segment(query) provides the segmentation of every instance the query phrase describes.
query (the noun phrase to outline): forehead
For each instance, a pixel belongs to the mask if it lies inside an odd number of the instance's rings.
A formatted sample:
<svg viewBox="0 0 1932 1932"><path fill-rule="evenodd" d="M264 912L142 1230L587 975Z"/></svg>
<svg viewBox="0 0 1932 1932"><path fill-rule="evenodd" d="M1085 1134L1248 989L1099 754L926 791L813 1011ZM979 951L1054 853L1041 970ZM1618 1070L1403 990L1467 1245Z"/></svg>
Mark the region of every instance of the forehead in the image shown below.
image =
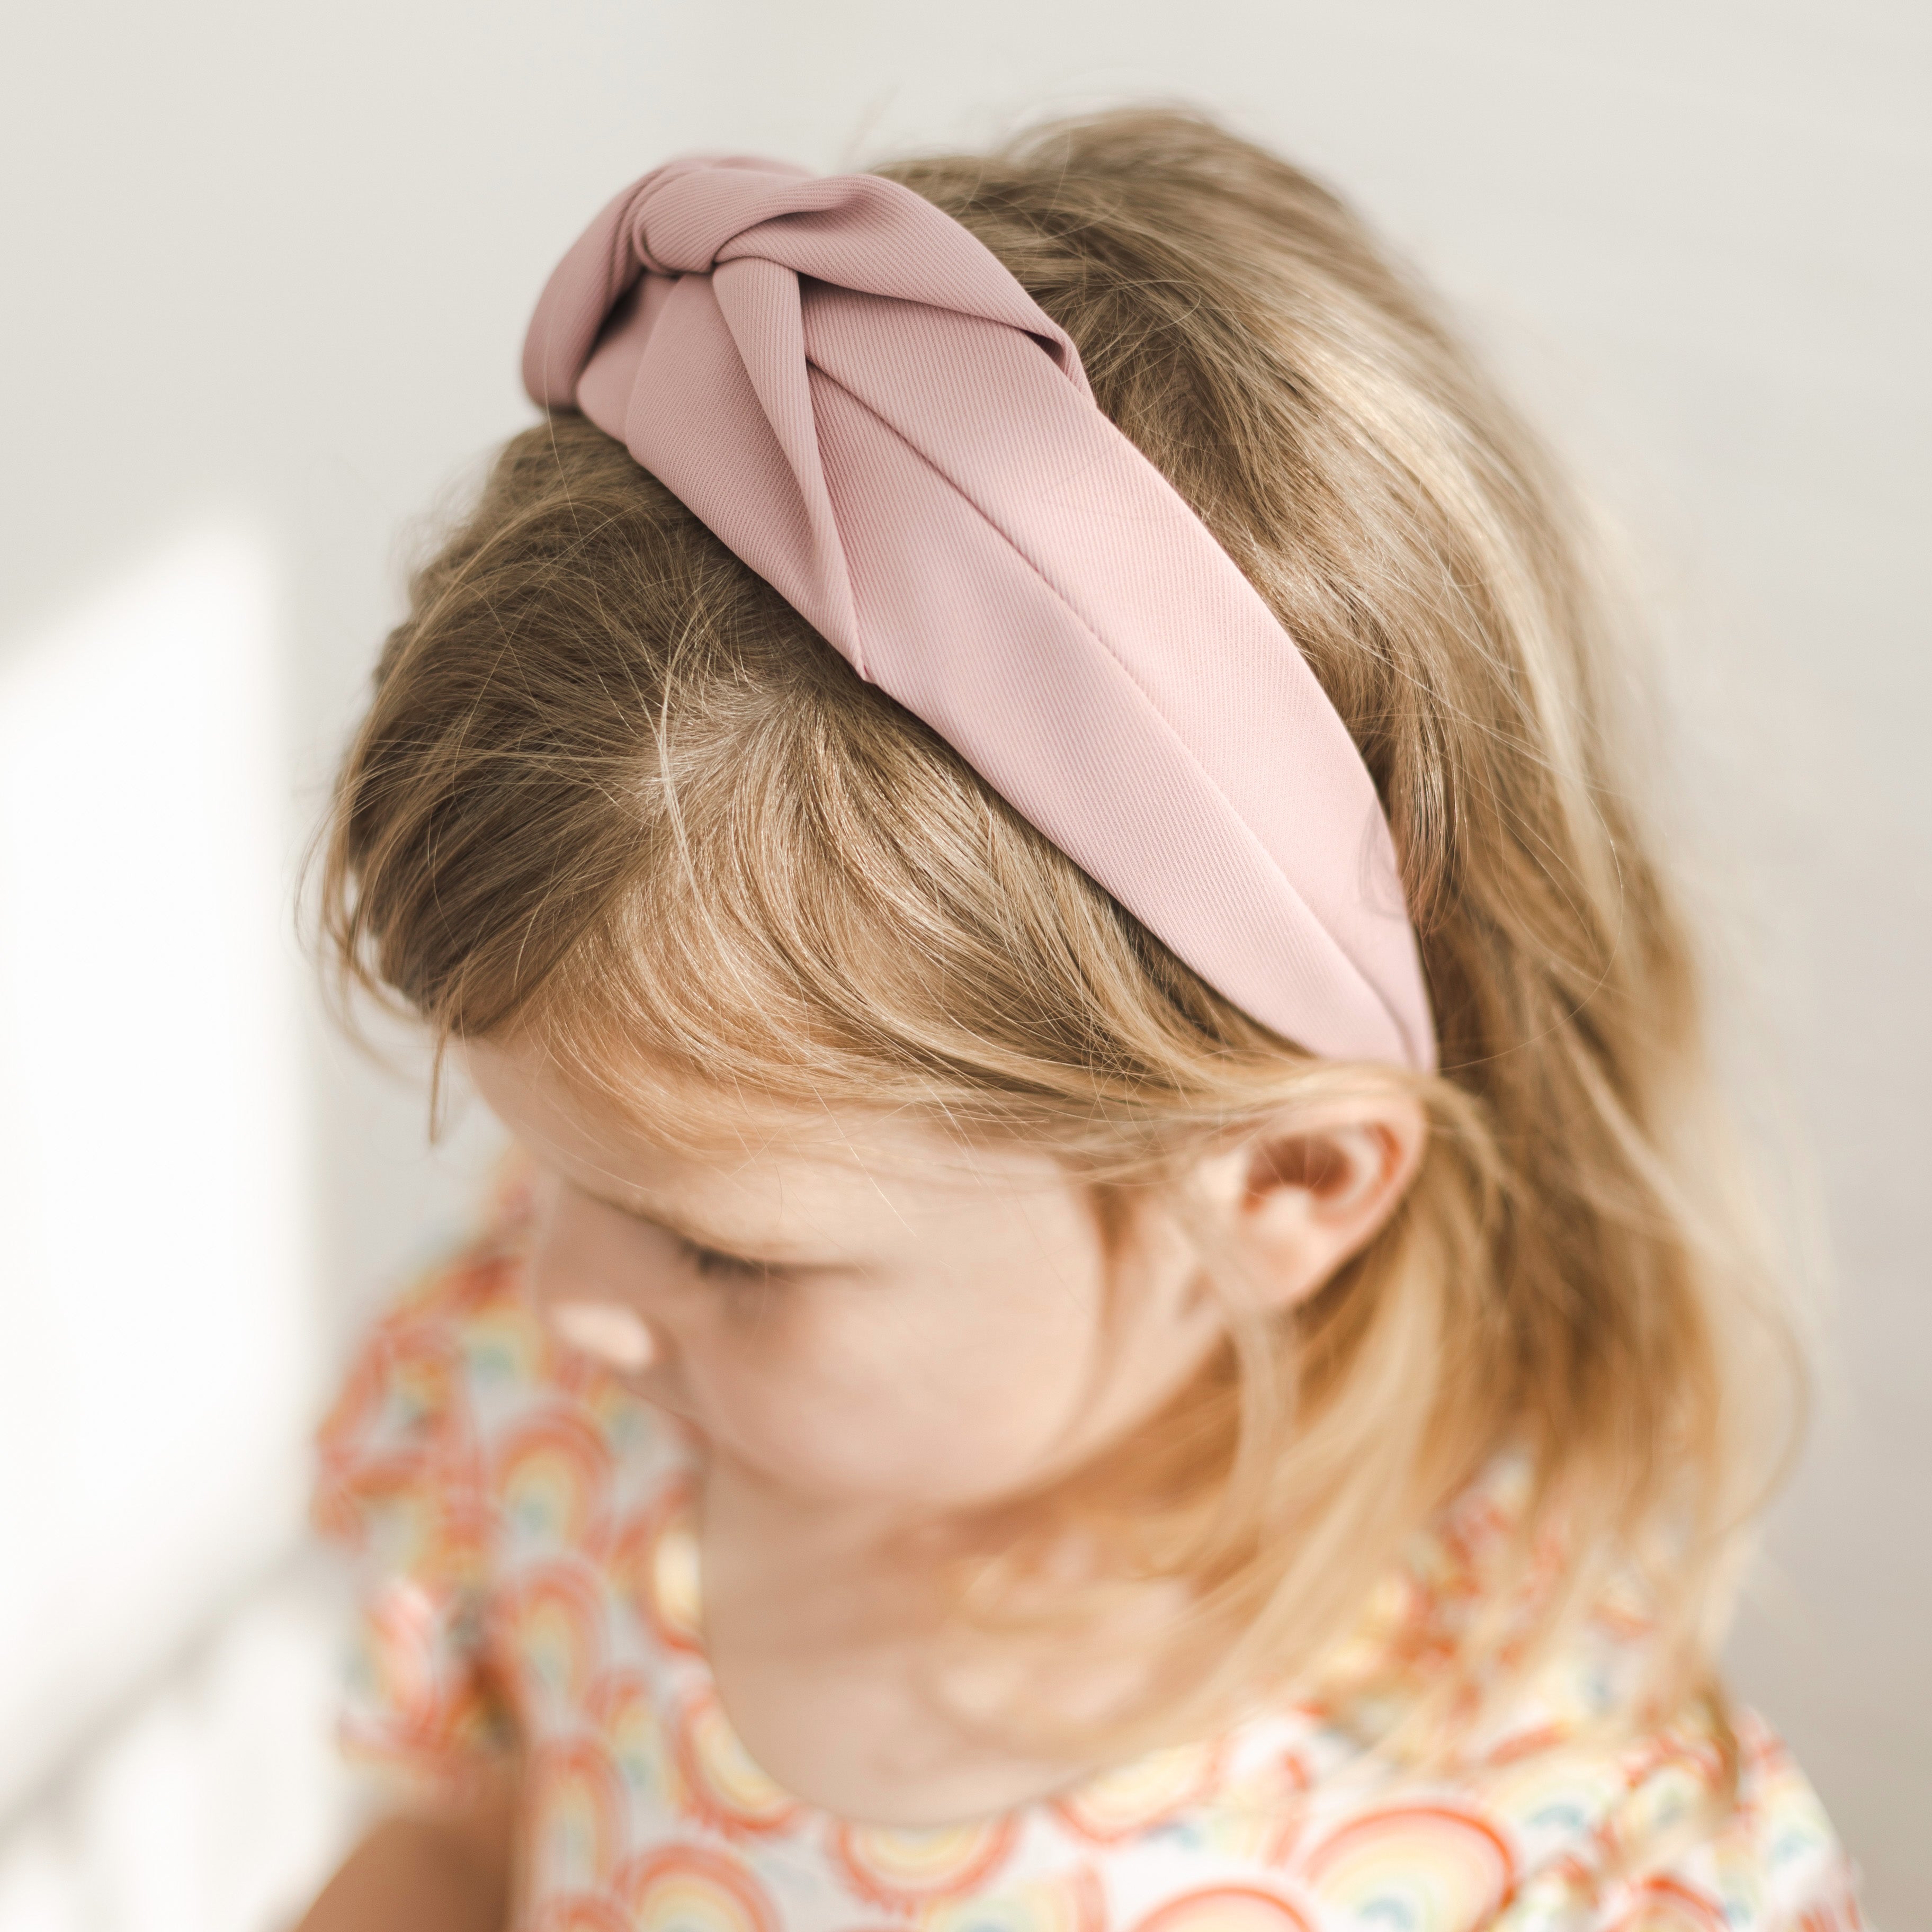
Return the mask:
<svg viewBox="0 0 1932 1932"><path fill-rule="evenodd" d="M781 1108L686 1082L608 1094L588 1093L532 1043L475 1042L464 1048L470 1077L487 1102L528 1150L580 1185L623 1207L740 1240L808 1239L887 1222L902 1226L1016 1204L1028 1196L1066 1189L1070 1178L1050 1150L1004 1142L974 1142L922 1118L850 1107Z"/></svg>

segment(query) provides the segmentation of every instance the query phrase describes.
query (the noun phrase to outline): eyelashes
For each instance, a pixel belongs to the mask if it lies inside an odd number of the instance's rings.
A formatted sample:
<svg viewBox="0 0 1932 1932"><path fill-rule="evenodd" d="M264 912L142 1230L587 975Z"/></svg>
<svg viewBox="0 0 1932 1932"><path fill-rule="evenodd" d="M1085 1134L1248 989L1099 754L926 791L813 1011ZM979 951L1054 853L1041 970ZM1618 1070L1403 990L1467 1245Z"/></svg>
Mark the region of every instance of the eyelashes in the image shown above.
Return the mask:
<svg viewBox="0 0 1932 1932"><path fill-rule="evenodd" d="M773 1270L766 1264L703 1246L688 1241L680 1241L680 1246L690 1268L701 1279L740 1290L771 1286L774 1279Z"/></svg>

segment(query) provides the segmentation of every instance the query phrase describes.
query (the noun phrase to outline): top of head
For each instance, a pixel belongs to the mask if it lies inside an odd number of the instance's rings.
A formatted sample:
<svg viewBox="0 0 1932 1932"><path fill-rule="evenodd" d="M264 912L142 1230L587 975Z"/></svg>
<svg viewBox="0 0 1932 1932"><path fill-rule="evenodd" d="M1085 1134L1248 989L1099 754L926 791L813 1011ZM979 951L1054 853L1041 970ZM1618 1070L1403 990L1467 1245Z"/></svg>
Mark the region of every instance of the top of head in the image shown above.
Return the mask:
<svg viewBox="0 0 1932 1932"><path fill-rule="evenodd" d="M551 276L529 329L523 370L535 400L578 410L616 439L868 679L933 728L1003 797L1221 994L1277 1034L1320 1057L1433 1067L1435 1032L1388 822L1360 752L1298 649L1198 516L1094 402L1076 346L992 253L952 217L900 184L873 175L817 178L772 161L694 158L655 170L609 203Z"/></svg>
<svg viewBox="0 0 1932 1932"><path fill-rule="evenodd" d="M1526 1447L1567 1532L1622 1548L1638 1523L1731 1525L1781 1379L1732 1333L1756 1271L1714 1131L1696 957L1624 754L1616 605L1564 480L1418 291L1344 203L1289 163L1191 116L1138 109L1049 127L993 153L911 159L856 186L748 170L757 194L815 197L803 212L658 223L734 170L662 176L640 192L646 252L682 278L645 272L629 197L598 227L538 320L536 386L598 416L558 412L508 442L476 501L422 563L336 790L320 910L340 980L407 1004L443 1040L536 1045L578 1096L620 1112L654 1144L732 1159L774 1112L842 1129L851 1109L1045 1146L1120 1203L1228 1135L1396 1084L1415 1090L1436 1125L1401 1210L1323 1293L1174 1413L1189 1477L1135 1438L1126 1522L1179 1550L1246 1550L1278 1630L1326 1630L1425 1513L1490 1453ZM1371 978L1349 921L1401 938L1386 988L1414 970L1402 920L1377 918L1346 830L1315 837L1331 797L1384 802L1426 972L1446 1078L1414 1076L1390 1000L1325 1004L1324 958ZM972 282L944 302L865 290L779 260L880 207L907 213ZM1671 1614L1702 1632L1726 1541L1715 1532L1670 1567ZM1231 907L1251 914L1244 983L1201 949ZM1306 1056L1360 1050L1323 1018L1365 1011L1376 1064ZM1470 1642L1520 1649L1522 1625L1478 1619ZM866 260L938 274L922 254L871 246ZM1160 473L1129 477L1112 424Z"/></svg>

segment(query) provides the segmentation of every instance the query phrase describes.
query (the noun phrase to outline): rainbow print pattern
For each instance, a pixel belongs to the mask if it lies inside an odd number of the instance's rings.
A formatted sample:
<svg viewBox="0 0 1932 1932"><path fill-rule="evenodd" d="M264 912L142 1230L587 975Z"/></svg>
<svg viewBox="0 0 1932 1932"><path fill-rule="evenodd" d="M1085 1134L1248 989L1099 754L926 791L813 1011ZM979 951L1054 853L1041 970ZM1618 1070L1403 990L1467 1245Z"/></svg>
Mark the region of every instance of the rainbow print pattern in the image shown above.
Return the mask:
<svg viewBox="0 0 1932 1932"><path fill-rule="evenodd" d="M344 1729L355 1750L423 1778L456 1779L512 1746L523 1762L519 1932L1855 1932L1860 1924L1850 1868L1811 1791L1777 1738L1747 1714L1737 1800L1712 1816L1722 1767L1714 1740L1688 1719L1616 1747L1589 1743L1586 1721L1634 1652L1641 1625L1624 1606L1608 1606L1584 1647L1478 1763L1453 1778L1427 1779L1366 1750L1360 1712L1300 1705L1261 1712L1222 1738L1150 1754L1002 1816L924 1831L835 1819L781 1789L747 1754L716 1694L704 1658L691 1438L577 1358L560 1356L523 1298L513 1248L487 1243L424 1282L380 1324L351 1370L322 1438L316 1522L358 1553L366 1585ZM1370 1609L1359 1645L1364 1658L1426 1648L1432 1616L1466 1612L1483 1541L1508 1522L1508 1484L1475 1489Z"/></svg>

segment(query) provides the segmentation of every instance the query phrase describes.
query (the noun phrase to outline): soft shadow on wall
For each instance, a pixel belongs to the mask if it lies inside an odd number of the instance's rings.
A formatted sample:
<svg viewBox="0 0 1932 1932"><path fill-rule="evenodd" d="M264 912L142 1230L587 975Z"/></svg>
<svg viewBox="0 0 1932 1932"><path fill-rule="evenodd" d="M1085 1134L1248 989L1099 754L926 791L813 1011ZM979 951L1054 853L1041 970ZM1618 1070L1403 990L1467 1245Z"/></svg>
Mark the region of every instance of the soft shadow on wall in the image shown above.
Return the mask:
<svg viewBox="0 0 1932 1932"><path fill-rule="evenodd" d="M0 1226L8 1230L0 1281L0 1465L9 1471L6 1563L0 1568L0 1926L8 1932L79 1932L86 1928L244 1932L270 1922L332 1850L340 1810L325 1714L337 1641L314 1592L275 1581L300 1536L308 1431L320 1391L294 947L289 921L290 832L274 574L267 545L243 529L215 528L185 533L52 626L0 656Z"/></svg>

